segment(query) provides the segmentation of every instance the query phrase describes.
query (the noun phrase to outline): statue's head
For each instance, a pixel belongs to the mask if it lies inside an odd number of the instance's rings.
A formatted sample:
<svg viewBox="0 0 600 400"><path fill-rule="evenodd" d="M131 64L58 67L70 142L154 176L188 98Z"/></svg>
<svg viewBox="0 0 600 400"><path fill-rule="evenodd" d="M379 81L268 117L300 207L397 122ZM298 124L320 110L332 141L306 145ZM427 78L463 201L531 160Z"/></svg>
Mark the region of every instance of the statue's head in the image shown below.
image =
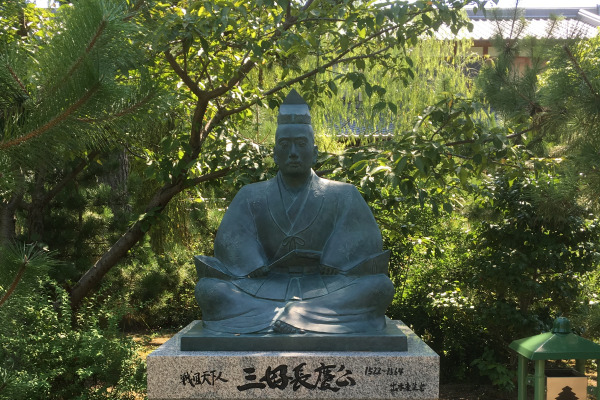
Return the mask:
<svg viewBox="0 0 600 400"><path fill-rule="evenodd" d="M317 155L317 148L314 143L314 132L311 123L311 119L308 106L297 92L293 88L280 107L278 118L278 126L276 132L274 151L274 159L280 170L283 175L294 176L299 176L308 174L316 161Z"/></svg>

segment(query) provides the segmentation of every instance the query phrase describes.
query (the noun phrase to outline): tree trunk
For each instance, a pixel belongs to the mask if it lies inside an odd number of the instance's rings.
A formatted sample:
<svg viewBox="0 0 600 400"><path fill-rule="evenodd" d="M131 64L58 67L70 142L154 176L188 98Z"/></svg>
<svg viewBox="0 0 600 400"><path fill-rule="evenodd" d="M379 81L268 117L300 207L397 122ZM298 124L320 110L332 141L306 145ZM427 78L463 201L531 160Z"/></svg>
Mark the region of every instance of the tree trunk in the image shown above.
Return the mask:
<svg viewBox="0 0 600 400"><path fill-rule="evenodd" d="M122 148L108 154L108 163L115 168L108 169L100 176L100 180L111 187L111 196L109 201L109 205L113 213L115 219L123 213L132 212L128 203L129 198L128 191L128 180L130 172L130 167L129 158L126 149Z"/></svg>
<svg viewBox="0 0 600 400"><path fill-rule="evenodd" d="M108 271L118 263L127 253L132 248L142 239L149 228L145 225L151 223L146 216L146 218L139 220L124 233L117 241L79 280L70 291L72 309L77 309L81 302L99 283ZM184 189L183 180L178 182L166 185L155 195L146 208L146 212L152 212L155 214L162 212L168 203L173 197Z"/></svg>
<svg viewBox="0 0 600 400"><path fill-rule="evenodd" d="M107 272L118 263L127 253L132 248L143 238L152 222L147 216L146 218L139 220L132 226L117 241L79 280L70 291L71 301L71 305L73 309L77 309L81 302L99 283ZM190 180L186 182L183 177L174 183L166 184L154 196L146 208L147 213L152 212L155 214L161 213L172 198L186 188L201 183L222 177L229 173L230 168L223 169Z"/></svg>
<svg viewBox="0 0 600 400"><path fill-rule="evenodd" d="M0 204L0 244L5 244L10 242L15 239L16 233L16 219L15 215L17 208L18 204L20 203L22 198L22 194L17 194L10 198L7 202L3 201Z"/></svg>
<svg viewBox="0 0 600 400"><path fill-rule="evenodd" d="M41 172L35 175L35 186L31 193L31 202L27 207L27 225L28 241L44 241L44 209L47 204L45 200L46 196L46 192L44 186L44 182L46 177L45 173Z"/></svg>

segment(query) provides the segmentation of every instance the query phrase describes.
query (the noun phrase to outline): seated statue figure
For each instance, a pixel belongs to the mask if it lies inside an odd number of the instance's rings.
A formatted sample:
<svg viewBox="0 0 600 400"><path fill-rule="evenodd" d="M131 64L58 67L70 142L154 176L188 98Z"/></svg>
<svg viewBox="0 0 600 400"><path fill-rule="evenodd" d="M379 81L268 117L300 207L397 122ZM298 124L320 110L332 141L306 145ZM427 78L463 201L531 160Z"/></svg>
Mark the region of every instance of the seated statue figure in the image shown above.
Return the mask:
<svg viewBox="0 0 600 400"><path fill-rule="evenodd" d="M296 91L292 90L280 107L273 158L279 169L277 176L267 181L244 186L235 197L226 212L217 233L214 248L214 257L196 256L195 263L199 278L195 291L196 298L201 308L204 327L210 330L229 333L279 332L284 333L357 333L382 331L385 327L385 312L393 297L394 287L388 276L389 252L383 250L381 233L367 204L353 185L319 178L312 170L317 154L308 106Z"/></svg>

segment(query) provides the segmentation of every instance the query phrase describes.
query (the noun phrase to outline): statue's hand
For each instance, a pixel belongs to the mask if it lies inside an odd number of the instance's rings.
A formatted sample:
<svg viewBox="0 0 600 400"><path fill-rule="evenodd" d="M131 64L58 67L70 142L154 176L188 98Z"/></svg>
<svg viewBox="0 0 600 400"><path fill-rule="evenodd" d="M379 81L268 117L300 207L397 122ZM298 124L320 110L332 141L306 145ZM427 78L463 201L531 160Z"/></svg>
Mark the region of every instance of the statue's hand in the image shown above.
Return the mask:
<svg viewBox="0 0 600 400"><path fill-rule="evenodd" d="M335 268L325 265L321 264L319 267L319 271L321 275L336 275L341 274L341 271Z"/></svg>
<svg viewBox="0 0 600 400"><path fill-rule="evenodd" d="M299 328L297 328L289 324L279 320L277 320L273 325L273 330L276 332L286 334L303 334L306 332L305 331Z"/></svg>
<svg viewBox="0 0 600 400"><path fill-rule="evenodd" d="M269 266L263 266L251 272L247 275L247 277L252 278L258 278L263 277L267 275L271 269L271 267Z"/></svg>

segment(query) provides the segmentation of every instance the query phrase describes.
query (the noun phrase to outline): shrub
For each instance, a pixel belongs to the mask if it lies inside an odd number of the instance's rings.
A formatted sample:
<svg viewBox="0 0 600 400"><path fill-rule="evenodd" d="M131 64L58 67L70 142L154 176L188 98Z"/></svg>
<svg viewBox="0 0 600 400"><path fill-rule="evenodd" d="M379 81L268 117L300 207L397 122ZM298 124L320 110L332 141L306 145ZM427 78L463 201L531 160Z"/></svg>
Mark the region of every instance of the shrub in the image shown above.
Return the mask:
<svg viewBox="0 0 600 400"><path fill-rule="evenodd" d="M145 365L137 356L135 343L121 334L116 327L121 313L104 301L100 309L89 303L83 306L76 319L71 312L68 293L48 279L40 279L28 293L20 292L11 297L0 309L0 399L132 399L145 391Z"/></svg>

